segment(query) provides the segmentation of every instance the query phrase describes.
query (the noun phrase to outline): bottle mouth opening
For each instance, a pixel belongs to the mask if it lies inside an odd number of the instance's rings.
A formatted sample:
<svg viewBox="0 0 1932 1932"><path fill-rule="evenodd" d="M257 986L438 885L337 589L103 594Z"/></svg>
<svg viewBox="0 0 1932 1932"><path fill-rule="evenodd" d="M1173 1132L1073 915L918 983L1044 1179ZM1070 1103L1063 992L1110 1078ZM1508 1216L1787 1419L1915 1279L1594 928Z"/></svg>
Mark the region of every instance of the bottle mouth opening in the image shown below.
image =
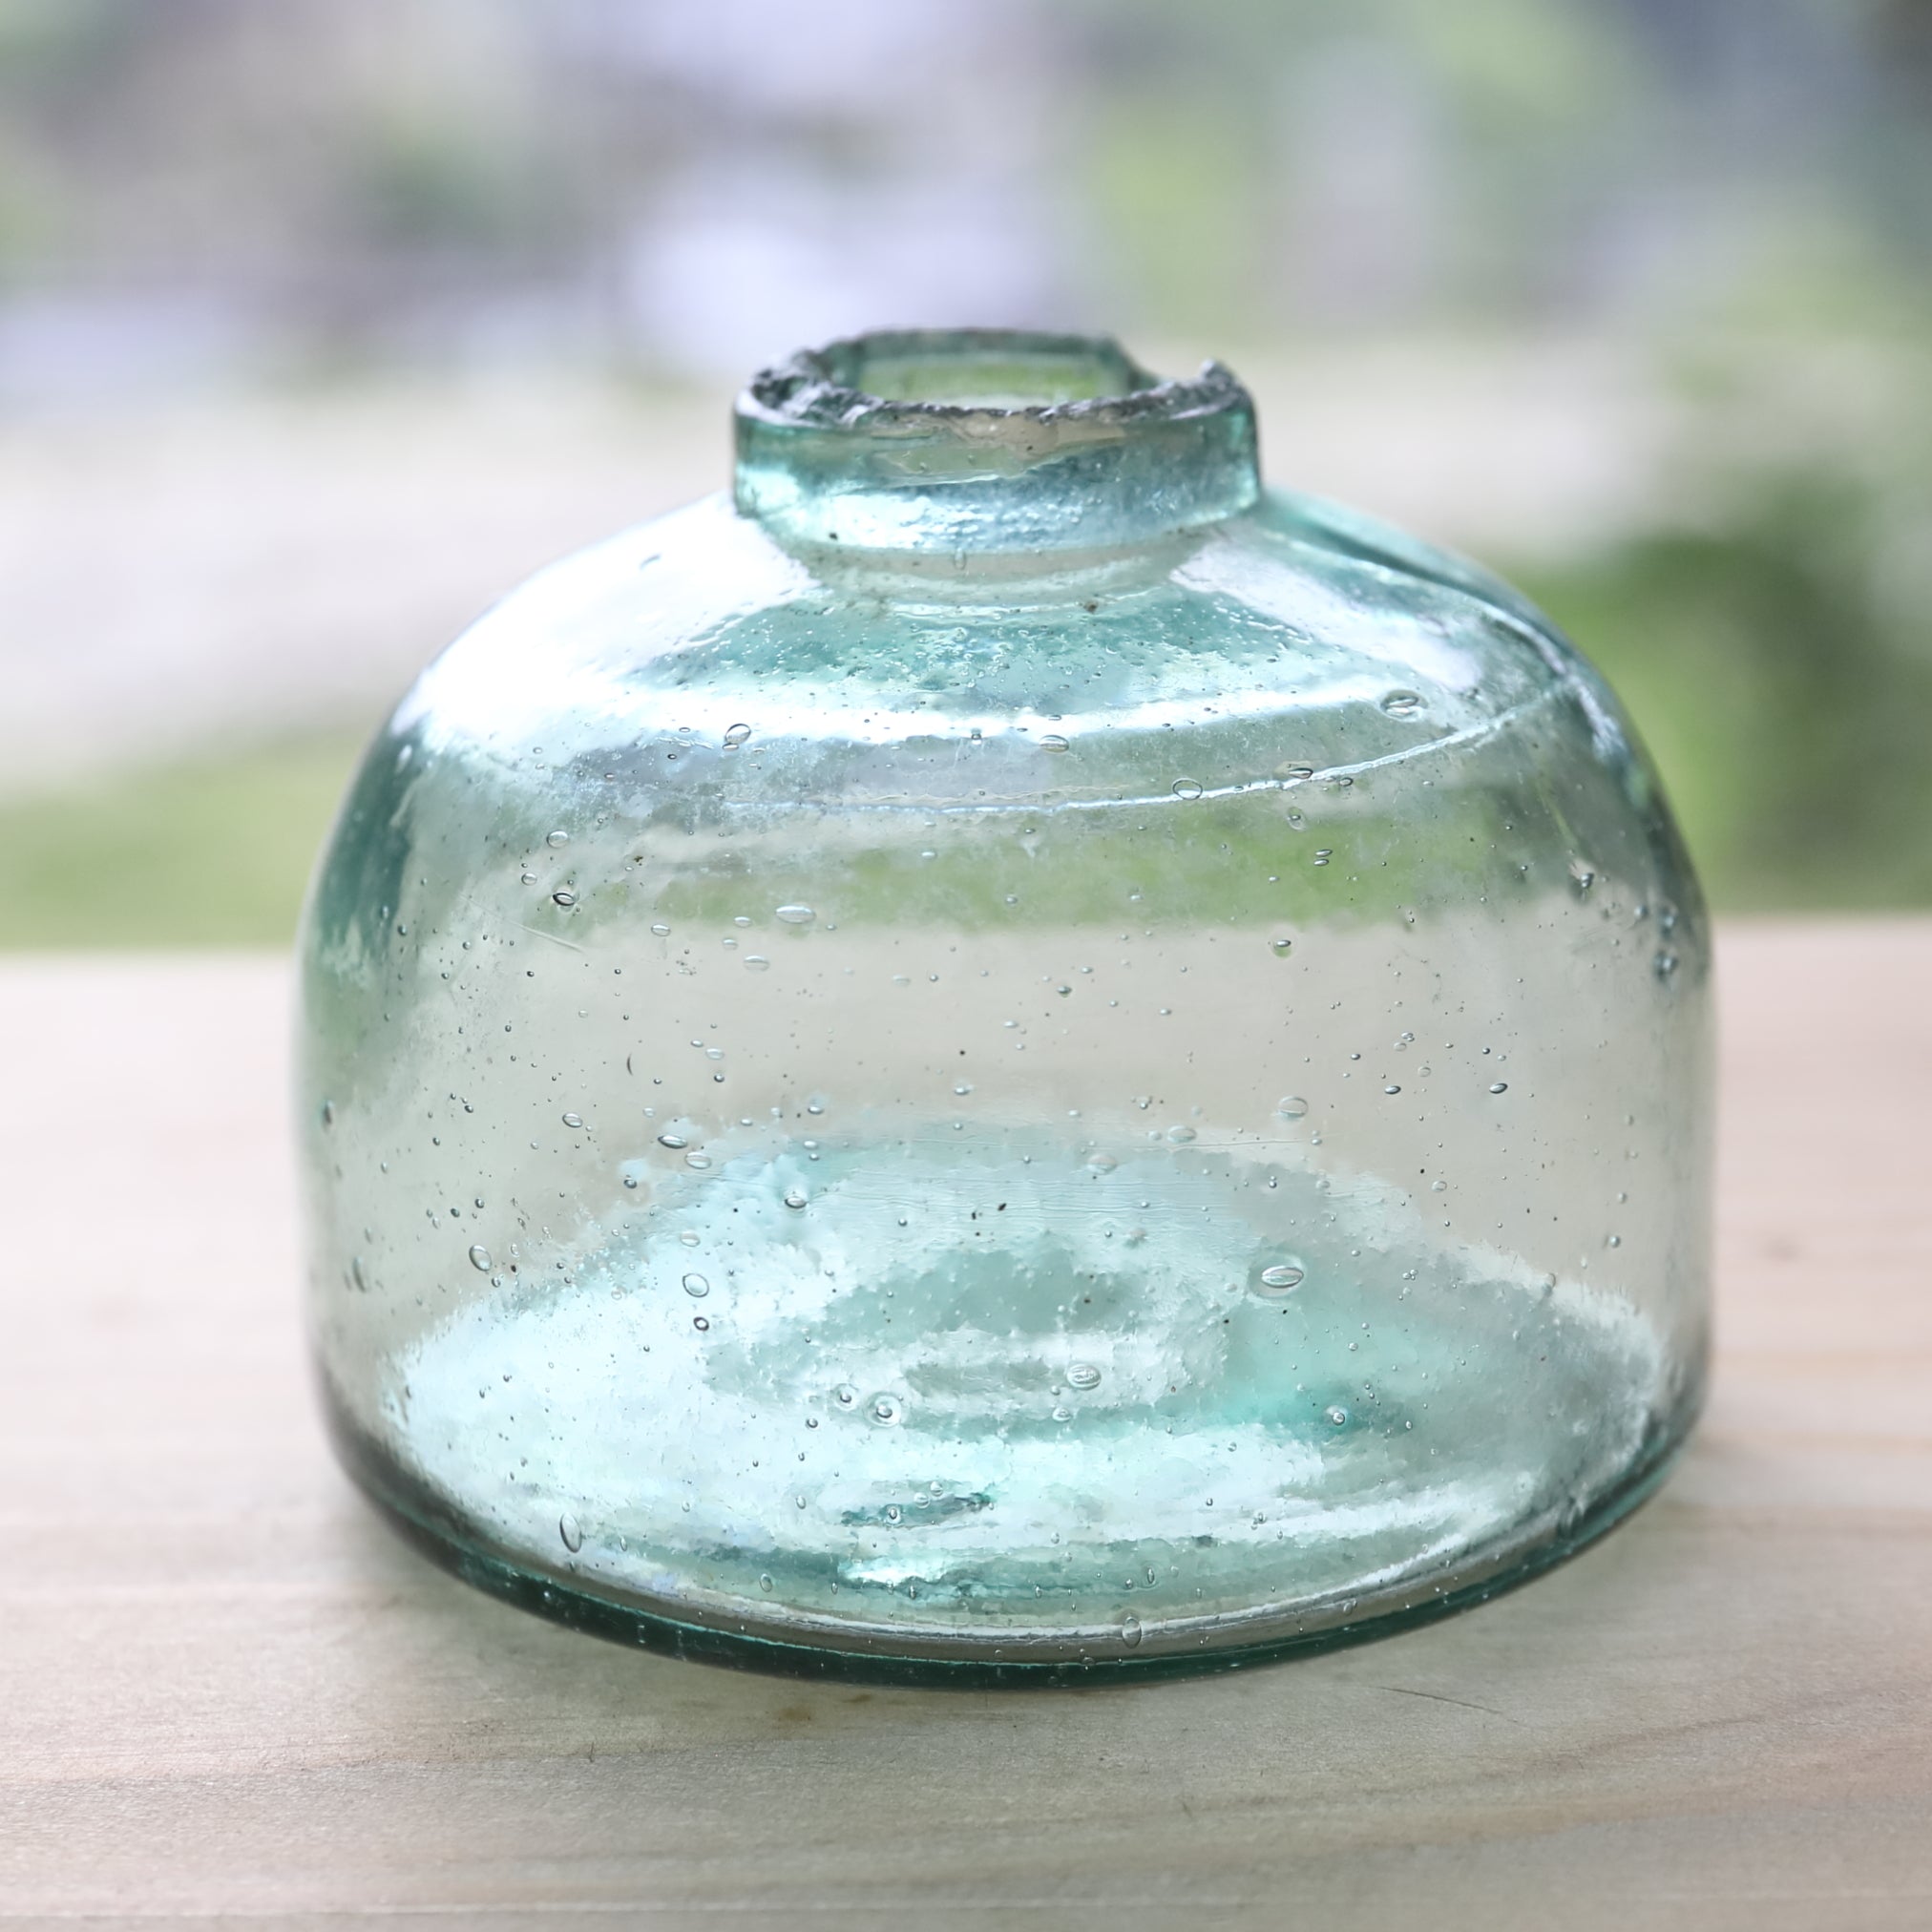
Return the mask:
<svg viewBox="0 0 1932 1932"><path fill-rule="evenodd" d="M834 383L891 404L914 403L1006 411L1056 407L1119 396L1155 387L1158 379L1134 364L1113 342L1104 339L988 331L936 333L912 331L875 334L831 345L822 355Z"/></svg>
<svg viewBox="0 0 1932 1932"><path fill-rule="evenodd" d="M1009 329L878 330L802 351L755 376L739 408L776 421L814 427L878 428L961 419L1179 415L1247 399L1238 383L1221 365L1209 363L1190 381L1165 380L1137 363L1110 337Z"/></svg>

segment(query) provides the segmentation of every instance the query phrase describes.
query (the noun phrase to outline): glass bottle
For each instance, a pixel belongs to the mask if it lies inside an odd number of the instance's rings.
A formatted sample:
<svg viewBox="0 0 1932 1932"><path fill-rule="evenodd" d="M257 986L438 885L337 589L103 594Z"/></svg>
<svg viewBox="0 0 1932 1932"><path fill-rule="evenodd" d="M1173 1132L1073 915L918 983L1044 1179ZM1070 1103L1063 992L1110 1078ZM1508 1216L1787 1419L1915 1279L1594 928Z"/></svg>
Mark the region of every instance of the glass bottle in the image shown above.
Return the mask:
<svg viewBox="0 0 1932 1932"><path fill-rule="evenodd" d="M1208 1669L1379 1633L1484 1597L1570 1553L1648 1492L1692 1420L1706 1359L1710 1090L1707 925L1670 815L1613 698L1548 621L1486 572L1336 506L1259 487L1252 405L1227 369L1160 382L1105 341L1014 332L879 333L763 373L738 403L736 486L550 568L490 613L426 671L367 754L318 874L305 925L301 1136L312 1198L313 1341L344 1460L388 1513L473 1582L561 1619L659 1648L789 1670L924 1681L1034 1681Z"/></svg>

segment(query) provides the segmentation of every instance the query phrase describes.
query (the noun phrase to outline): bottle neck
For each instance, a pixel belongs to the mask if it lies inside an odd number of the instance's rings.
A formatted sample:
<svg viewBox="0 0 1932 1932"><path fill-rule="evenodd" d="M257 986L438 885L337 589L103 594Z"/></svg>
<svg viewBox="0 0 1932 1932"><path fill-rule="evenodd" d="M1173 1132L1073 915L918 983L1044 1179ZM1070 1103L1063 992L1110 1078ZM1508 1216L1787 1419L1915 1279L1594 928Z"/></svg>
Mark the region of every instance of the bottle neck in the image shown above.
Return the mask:
<svg viewBox="0 0 1932 1932"><path fill-rule="evenodd" d="M1242 513L1259 494L1256 422L1250 395L1227 368L1210 362L1190 381L1163 381L1136 365L1109 339L1018 331L875 332L804 353L757 376L736 403L736 505L784 542L894 551L987 552L1118 548Z"/></svg>

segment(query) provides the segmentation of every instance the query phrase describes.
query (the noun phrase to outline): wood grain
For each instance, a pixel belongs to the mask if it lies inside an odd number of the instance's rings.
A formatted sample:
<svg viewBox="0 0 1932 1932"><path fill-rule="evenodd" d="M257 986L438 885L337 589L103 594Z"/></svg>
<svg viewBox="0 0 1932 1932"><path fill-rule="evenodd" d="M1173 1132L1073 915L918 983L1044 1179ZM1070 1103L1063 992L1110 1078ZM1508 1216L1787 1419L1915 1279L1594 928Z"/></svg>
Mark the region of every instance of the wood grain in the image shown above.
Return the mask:
<svg viewBox="0 0 1932 1932"><path fill-rule="evenodd" d="M363 1918L527 1927L579 1924L1233 1925L1788 1928L1932 1927L1932 921L1727 929L1718 1377L1711 1414L1680 1474L1627 1528L1562 1571L1481 1610L1381 1645L1220 1680L1077 1693L922 1693L804 1686L661 1661L568 1634L471 1593L398 1546L332 1469L310 1403L298 1328L292 1189L283 1134L286 969L268 957L13 960L0 965L0 1173L7 1208L0 1364L0 1922L325 1926Z"/></svg>

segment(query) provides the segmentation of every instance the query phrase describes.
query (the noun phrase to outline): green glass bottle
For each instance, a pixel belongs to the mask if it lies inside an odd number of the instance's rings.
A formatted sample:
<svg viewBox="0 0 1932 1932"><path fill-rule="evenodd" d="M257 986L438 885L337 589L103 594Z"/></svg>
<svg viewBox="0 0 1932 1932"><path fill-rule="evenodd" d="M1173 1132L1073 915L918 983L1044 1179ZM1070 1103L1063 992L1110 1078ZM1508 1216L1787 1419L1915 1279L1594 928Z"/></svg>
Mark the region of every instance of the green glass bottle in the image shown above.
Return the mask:
<svg viewBox="0 0 1932 1932"><path fill-rule="evenodd" d="M737 407L737 486L541 573L429 668L367 755L317 878L305 928L302 1138L312 1201L313 1331L333 1426L348 1467L389 1513L473 1581L553 1615L655 1648L791 1670L925 1681L1055 1681L1220 1667L1387 1630L1487 1595L1573 1551L1648 1493L1695 1415L1705 1364L1711 1084L1706 921L1670 815L1612 697L1543 617L1485 572L1334 506L1260 487L1250 399L1225 368L1160 382L1105 341L1018 333L886 333L837 344L758 377Z"/></svg>

